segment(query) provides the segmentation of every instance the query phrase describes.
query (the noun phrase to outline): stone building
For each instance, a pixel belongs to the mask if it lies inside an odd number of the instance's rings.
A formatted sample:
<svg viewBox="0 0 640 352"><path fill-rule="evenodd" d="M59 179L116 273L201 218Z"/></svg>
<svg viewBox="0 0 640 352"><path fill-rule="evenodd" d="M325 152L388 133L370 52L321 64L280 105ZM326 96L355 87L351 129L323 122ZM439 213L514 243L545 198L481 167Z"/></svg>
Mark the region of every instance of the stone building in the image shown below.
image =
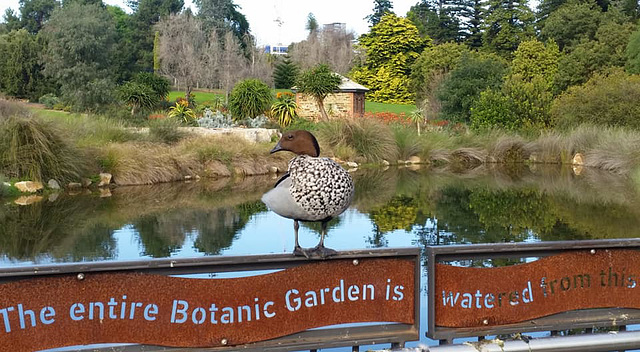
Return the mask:
<svg viewBox="0 0 640 352"><path fill-rule="evenodd" d="M324 106L329 118L363 117L365 105L365 94L369 89L345 77L341 76L342 80L338 91L328 95L324 101ZM298 107L298 115L305 118L316 120L320 118L321 114L313 97L309 95L298 93L294 87L293 89Z"/></svg>

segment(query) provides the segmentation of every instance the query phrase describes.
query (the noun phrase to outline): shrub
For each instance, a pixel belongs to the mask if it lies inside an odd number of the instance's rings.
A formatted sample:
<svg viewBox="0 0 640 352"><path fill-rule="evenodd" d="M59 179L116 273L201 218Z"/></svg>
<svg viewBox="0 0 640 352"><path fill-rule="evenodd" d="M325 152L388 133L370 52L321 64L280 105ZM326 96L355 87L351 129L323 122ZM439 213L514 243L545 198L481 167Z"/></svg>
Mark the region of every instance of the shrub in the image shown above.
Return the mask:
<svg viewBox="0 0 640 352"><path fill-rule="evenodd" d="M185 123L189 123L193 122L196 118L195 112L190 108L188 106L188 100L181 100L176 103L176 105L169 108L169 117L177 118L185 122Z"/></svg>
<svg viewBox="0 0 640 352"><path fill-rule="evenodd" d="M82 157L62 136L60 132L52 125L36 118L13 116L0 121L0 170L9 177L28 178L32 180L43 181L53 178L62 182L77 180L85 168Z"/></svg>
<svg viewBox="0 0 640 352"><path fill-rule="evenodd" d="M573 87L554 101L551 110L551 115L559 128L568 129L586 123L597 125L623 126L640 129L640 87L640 75L628 75L621 71L616 71L609 75L596 75L585 84L581 86Z"/></svg>
<svg viewBox="0 0 640 352"><path fill-rule="evenodd" d="M185 133L179 129L180 124L177 120L168 118L170 119L162 119L150 121L149 126L149 136L151 140L168 144L173 144L178 142L184 137Z"/></svg>
<svg viewBox="0 0 640 352"><path fill-rule="evenodd" d="M123 100L127 105L131 107L131 116L134 116L137 111L145 109L150 109L156 105L158 99L155 92L147 85L132 81L124 83L119 89L118 92L121 100Z"/></svg>
<svg viewBox="0 0 640 352"><path fill-rule="evenodd" d="M261 128L266 125L269 121L269 119L264 115L260 115L254 118L247 119L246 122L247 127L252 128Z"/></svg>
<svg viewBox="0 0 640 352"><path fill-rule="evenodd" d="M157 101L164 99L168 95L170 91L170 82L165 78L161 76L156 75L152 73L145 72L141 72L134 77L132 81L136 83L141 84L149 88L153 93Z"/></svg>
<svg viewBox="0 0 640 352"><path fill-rule="evenodd" d="M210 109L206 109L202 118L198 119L197 122L200 127L209 128L228 128L236 126L236 125L229 115L226 115L219 111L214 112Z"/></svg>
<svg viewBox="0 0 640 352"><path fill-rule="evenodd" d="M271 105L273 99L271 91L267 85L261 81L256 79L247 79L235 85L229 97L229 109L235 121L249 118L253 118L268 111Z"/></svg>
<svg viewBox="0 0 640 352"><path fill-rule="evenodd" d="M52 93L47 93L49 94L44 95L39 98L38 102L44 105L48 109L53 109L56 104L60 103L60 99Z"/></svg>
<svg viewBox="0 0 640 352"><path fill-rule="evenodd" d="M506 67L500 60L489 57L485 58L472 56L465 56L457 68L454 69L437 90L437 97L442 103L442 117L453 121L466 122L470 122L470 109L474 102L479 99L481 92L490 88L497 89L502 85L502 80Z"/></svg>
<svg viewBox="0 0 640 352"><path fill-rule="evenodd" d="M83 111L96 112L101 111L104 107L115 103L117 99L116 91L114 83L108 79L97 79L87 83L82 87L73 87L71 91L64 92L63 99L66 102L71 106L74 111Z"/></svg>
<svg viewBox="0 0 640 352"><path fill-rule="evenodd" d="M30 116L29 112L23 105L13 102L6 100L0 99L0 122L5 118L13 116Z"/></svg>

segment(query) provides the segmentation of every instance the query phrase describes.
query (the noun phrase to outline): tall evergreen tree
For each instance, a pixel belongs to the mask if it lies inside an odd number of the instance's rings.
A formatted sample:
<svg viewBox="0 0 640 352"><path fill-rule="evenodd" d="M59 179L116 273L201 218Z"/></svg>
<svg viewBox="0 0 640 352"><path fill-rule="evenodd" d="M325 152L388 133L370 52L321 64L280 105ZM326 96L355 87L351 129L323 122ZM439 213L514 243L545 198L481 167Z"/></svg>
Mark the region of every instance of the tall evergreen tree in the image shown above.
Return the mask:
<svg viewBox="0 0 640 352"><path fill-rule="evenodd" d="M274 74L273 72L274 84L276 89L289 89L294 86L299 72L299 68L291 61L290 57L286 56L275 65Z"/></svg>
<svg viewBox="0 0 640 352"><path fill-rule="evenodd" d="M245 37L250 34L249 24L244 15L239 11L240 7L231 0L193 0L198 8L198 17L203 21L204 29L209 31L214 29L218 31L219 37L222 38L227 31L232 31L240 43L245 43Z"/></svg>
<svg viewBox="0 0 640 352"><path fill-rule="evenodd" d="M465 27L464 23L468 20L466 13L470 11L465 1L470 0L445 0L431 1L423 0L412 7L406 15L417 27L423 37L427 36L433 39L435 43L454 42L462 42L469 34Z"/></svg>
<svg viewBox="0 0 640 352"><path fill-rule="evenodd" d="M393 5L391 0L374 0L374 6L373 13L364 18L369 22L371 27L374 26L380 22L381 18L387 14L392 13Z"/></svg>
<svg viewBox="0 0 640 352"><path fill-rule="evenodd" d="M483 35L483 42L485 47L494 52L506 58L511 58L512 53L516 50L520 42L534 37L534 26L533 28L534 16L532 10L528 7L527 0L489 0L485 25L485 31Z"/></svg>
<svg viewBox="0 0 640 352"><path fill-rule="evenodd" d="M462 23L462 30L464 31L465 35L464 39L468 46L472 48L479 48L482 44L482 38L485 12L486 12L484 0L459 0L461 9L460 14L464 19Z"/></svg>

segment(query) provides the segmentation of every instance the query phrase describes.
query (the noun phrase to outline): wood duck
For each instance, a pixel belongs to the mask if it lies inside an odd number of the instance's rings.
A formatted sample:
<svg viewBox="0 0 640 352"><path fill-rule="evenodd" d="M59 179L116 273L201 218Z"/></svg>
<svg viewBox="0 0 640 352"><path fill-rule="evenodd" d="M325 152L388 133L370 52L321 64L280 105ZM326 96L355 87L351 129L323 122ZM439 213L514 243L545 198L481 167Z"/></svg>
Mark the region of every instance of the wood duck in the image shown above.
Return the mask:
<svg viewBox="0 0 640 352"><path fill-rule="evenodd" d="M276 183L273 189L263 195L262 200L270 209L279 215L294 220L295 246L294 255L310 257L316 255L322 258L337 254L335 250L324 247L324 240L327 230L327 224L332 218L341 214L349 207L355 192L353 180L347 171L331 159L319 157L320 151L319 145L316 139L310 132L302 130L285 132L270 154L280 151L289 151L298 155L289 161L288 171ZM321 239L317 246L311 249L303 248L299 245L298 237L299 221L321 222Z"/></svg>

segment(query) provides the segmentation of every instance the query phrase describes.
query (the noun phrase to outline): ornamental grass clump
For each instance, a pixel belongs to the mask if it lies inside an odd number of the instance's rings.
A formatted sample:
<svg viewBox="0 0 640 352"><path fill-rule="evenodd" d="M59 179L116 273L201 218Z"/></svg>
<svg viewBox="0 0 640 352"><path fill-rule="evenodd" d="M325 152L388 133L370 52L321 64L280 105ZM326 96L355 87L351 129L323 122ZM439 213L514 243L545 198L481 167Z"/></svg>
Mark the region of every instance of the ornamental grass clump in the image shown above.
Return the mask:
<svg viewBox="0 0 640 352"><path fill-rule="evenodd" d="M398 154L398 150L393 133L389 127L377 121L370 119L359 119L355 120L334 120L318 124L317 134L321 142L333 150L347 146L353 149L357 154L357 158L366 162L379 162L382 160L394 160Z"/></svg>
<svg viewBox="0 0 640 352"><path fill-rule="evenodd" d="M0 170L9 177L45 182L49 179L55 179L60 182L77 181L87 168L86 160L80 154L54 125L30 116L12 116L0 119Z"/></svg>

